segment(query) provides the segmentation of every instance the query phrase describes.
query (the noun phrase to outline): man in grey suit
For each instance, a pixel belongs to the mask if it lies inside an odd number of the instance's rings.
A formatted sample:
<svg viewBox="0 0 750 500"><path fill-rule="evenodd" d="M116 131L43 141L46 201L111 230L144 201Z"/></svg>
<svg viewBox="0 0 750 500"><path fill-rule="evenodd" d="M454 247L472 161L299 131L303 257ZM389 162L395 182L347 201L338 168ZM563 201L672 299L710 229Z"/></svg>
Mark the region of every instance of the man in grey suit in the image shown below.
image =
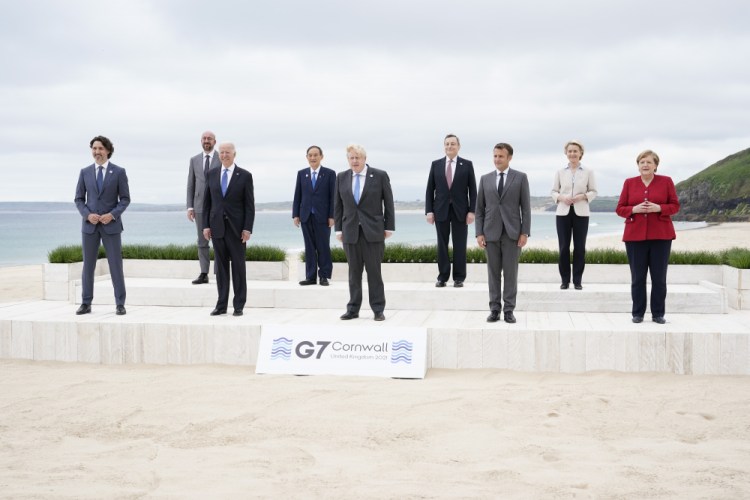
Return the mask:
<svg viewBox="0 0 750 500"><path fill-rule="evenodd" d="M500 143L494 146L493 159L496 171L481 176L477 198L475 228L478 245L486 250L491 314L487 318L488 322L498 322L501 305L504 315L504 321L508 323L516 323L513 312L516 306L518 263L522 247L526 245L530 232L530 193L528 180L526 174L509 168L513 153L513 147L506 143ZM501 272L504 278L501 304Z"/></svg>
<svg viewBox="0 0 750 500"><path fill-rule="evenodd" d="M83 260L82 283L82 302L75 314L90 314L93 297L94 277L100 243L104 245L114 290L117 316L127 314L124 306L126 295L122 260L121 237L123 226L121 216L130 203L129 185L125 169L109 162L114 150L112 143L107 137L97 136L91 140L90 145L95 163L81 170L76 189L75 204L82 217L82 244Z"/></svg>
<svg viewBox="0 0 750 500"><path fill-rule="evenodd" d="M214 150L216 142L215 134L209 130L202 134L201 141L203 152L191 158L189 164L189 170L187 184L187 200L186 204L188 220L196 222L200 275L191 283L196 284L204 284L209 282L208 277L210 262L209 243L203 235L203 220L202 213L206 184L205 180L209 169L220 166L221 162Z"/></svg>
<svg viewBox="0 0 750 500"><path fill-rule="evenodd" d="M367 271L369 302L374 314L375 321L384 321L385 296L381 268L384 252L384 240L390 237L395 229L395 214L393 196L389 178L386 172L373 168L366 164L366 153L363 147L358 145L349 145L347 149L347 159L351 170L341 172L337 175L334 211L336 238L342 242L348 260L350 301L347 305L347 311L341 317L342 321L358 318L362 299L362 277L363 269Z"/></svg>

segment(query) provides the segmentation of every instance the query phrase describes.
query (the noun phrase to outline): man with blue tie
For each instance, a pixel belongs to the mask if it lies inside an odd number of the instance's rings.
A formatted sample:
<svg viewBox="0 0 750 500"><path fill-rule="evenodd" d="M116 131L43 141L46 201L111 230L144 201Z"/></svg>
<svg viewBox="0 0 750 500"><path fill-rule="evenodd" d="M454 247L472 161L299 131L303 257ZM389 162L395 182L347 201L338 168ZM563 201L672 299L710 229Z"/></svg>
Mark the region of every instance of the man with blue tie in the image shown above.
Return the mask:
<svg viewBox="0 0 750 500"><path fill-rule="evenodd" d="M295 226L301 227L305 246L305 260L306 274L305 279L298 283L303 286L316 284L316 273L321 286L328 286L333 267L331 258L330 243L330 229L334 224L335 171L320 165L323 158L322 148L316 146L310 146L305 154L310 167L298 171L293 204L293 221Z"/></svg>
<svg viewBox="0 0 750 500"><path fill-rule="evenodd" d="M126 315L125 302L126 294L122 260L121 237L123 226L121 216L130 203L129 185L125 169L109 162L114 150L112 142L107 137L97 136L90 141L90 146L95 163L81 170L76 189L75 204L82 217L82 244L83 260L82 283L82 302L75 314L90 314L93 297L94 277L100 243L105 247L111 279L113 284L117 315Z"/></svg>
<svg viewBox="0 0 750 500"><path fill-rule="evenodd" d="M213 149L216 143L215 134L209 130L202 134L201 141L203 152L190 158L187 185L187 219L194 222L197 230L197 238L200 273L198 277L191 282L195 284L207 284L210 264L210 255L209 242L203 237L203 219L202 215L205 190L206 186L205 179L209 169L221 166L218 153Z"/></svg>
<svg viewBox="0 0 750 500"><path fill-rule="evenodd" d="M395 214L393 196L388 174L384 171L370 167L366 162L366 153L363 147L358 145L349 145L347 149L347 159L351 169L337 174L334 216L337 239L342 242L348 261L350 298L346 312L339 319L346 320L358 318L362 299L362 274L365 269L367 273L370 306L374 313L374 321L384 321L385 296L381 270L381 265L384 254L384 240L390 237L395 230Z"/></svg>
<svg viewBox="0 0 750 500"><path fill-rule="evenodd" d="M458 156L460 141L456 135L448 134L444 140L445 157L432 162L427 184L425 208L427 222L435 225L437 234L437 256L439 272L435 287L445 287L451 273L451 264L448 251L451 232L453 241L453 287L461 288L467 275L466 256L468 225L474 223L477 192L475 176L472 162Z"/></svg>
<svg viewBox="0 0 750 500"><path fill-rule="evenodd" d="M241 168L235 164L236 151L233 143L224 143L219 146L219 155L222 167L210 169L206 179L207 188L205 194L203 213L204 237L208 240L213 240L218 298L216 306L210 314L213 316L226 314L228 305L230 274L234 293L233 303L235 316L242 316L247 296L246 266L245 259L246 242L251 238L255 215L253 177L250 172Z"/></svg>

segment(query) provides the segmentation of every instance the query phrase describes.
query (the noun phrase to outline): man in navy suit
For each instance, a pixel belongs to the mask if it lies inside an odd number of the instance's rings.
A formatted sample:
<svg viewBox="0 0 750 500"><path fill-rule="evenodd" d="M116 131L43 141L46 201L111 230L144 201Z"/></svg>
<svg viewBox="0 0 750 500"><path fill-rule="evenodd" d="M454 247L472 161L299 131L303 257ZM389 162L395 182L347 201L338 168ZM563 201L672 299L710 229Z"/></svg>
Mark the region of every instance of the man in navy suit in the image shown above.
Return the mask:
<svg viewBox="0 0 750 500"><path fill-rule="evenodd" d="M233 302L234 316L242 316L247 296L245 253L246 243L251 238L255 214L253 180L250 172L241 168L235 164L236 151L233 143L224 143L219 146L220 168L210 169L207 176L203 210L204 237L208 240L213 240L218 297L216 308L209 314L213 316L226 314L229 296L230 268L231 261L231 278L234 294Z"/></svg>
<svg viewBox="0 0 750 500"><path fill-rule="evenodd" d="M454 287L463 287L463 283L466 278L466 253L468 225L474 223L477 192L474 170L472 162L458 156L460 142L457 136L449 133L444 140L445 157L432 162L427 184L425 209L427 222L435 225L437 234L437 252L439 273L437 278L436 287L445 287L451 273L451 265L448 250L448 245L451 233L453 234L453 273Z"/></svg>
<svg viewBox="0 0 750 500"><path fill-rule="evenodd" d="M384 171L370 167L366 162L366 153L363 147L358 145L348 145L347 150L347 157L350 169L337 175L334 213L336 236L342 243L348 260L350 301L347 305L347 311L339 319L346 320L358 318L362 299L362 278L363 270L367 271L369 302L374 314L375 321L384 321L385 296L381 270L381 265L384 254L384 240L390 237L395 230L395 214L393 196L388 174Z"/></svg>
<svg viewBox="0 0 750 500"><path fill-rule="evenodd" d="M334 221L335 172L320 165L323 158L322 148L316 146L311 146L307 149L306 156L310 167L298 171L293 204L293 221L296 227L301 227L305 246L306 277L298 283L303 286L316 284L316 273L320 280L320 285L328 287L333 267L331 259L330 244L330 234Z"/></svg>
<svg viewBox="0 0 750 500"><path fill-rule="evenodd" d="M121 244L121 235L123 228L121 216L130 203L129 185L125 169L109 162L114 150L112 143L107 137L98 136L89 141L95 163L81 170L76 189L75 204L82 217L82 241L83 261L82 284L82 304L75 313L79 315L90 313L93 298L94 276L100 243L104 245L114 290L117 316L126 314L125 304L126 292L124 279Z"/></svg>

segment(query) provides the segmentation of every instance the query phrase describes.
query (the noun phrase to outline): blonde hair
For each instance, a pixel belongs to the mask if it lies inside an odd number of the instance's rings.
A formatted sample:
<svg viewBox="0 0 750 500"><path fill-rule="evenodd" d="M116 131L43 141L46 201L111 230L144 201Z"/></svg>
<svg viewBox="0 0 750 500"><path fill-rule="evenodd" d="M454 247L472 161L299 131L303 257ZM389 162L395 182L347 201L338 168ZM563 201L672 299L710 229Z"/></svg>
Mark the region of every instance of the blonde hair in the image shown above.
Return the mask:
<svg viewBox="0 0 750 500"><path fill-rule="evenodd" d="M351 144L346 147L347 157L349 153L353 152L357 153L364 158L366 158L367 157L365 149L360 145L356 144Z"/></svg>
<svg viewBox="0 0 750 500"><path fill-rule="evenodd" d="M578 147L581 153L581 158L583 158L584 154L584 148L582 144L580 142L571 140L566 143L564 147L564 152L567 153L567 150L570 145Z"/></svg>
<svg viewBox="0 0 750 500"><path fill-rule="evenodd" d="M660 160L659 156L653 151L651 150L644 150L644 151L640 153L637 157L636 161L637 165L643 157L651 156L653 159L656 166L658 167Z"/></svg>

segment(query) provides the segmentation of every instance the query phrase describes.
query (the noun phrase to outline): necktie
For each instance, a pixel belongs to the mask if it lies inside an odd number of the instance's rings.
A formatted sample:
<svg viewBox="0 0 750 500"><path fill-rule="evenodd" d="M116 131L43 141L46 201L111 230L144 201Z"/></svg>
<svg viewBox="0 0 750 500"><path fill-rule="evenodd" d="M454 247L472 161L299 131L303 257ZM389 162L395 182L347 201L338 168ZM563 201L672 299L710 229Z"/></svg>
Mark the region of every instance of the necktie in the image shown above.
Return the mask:
<svg viewBox="0 0 750 500"><path fill-rule="evenodd" d="M208 172L210 164L210 157L211 156L207 155L205 157L204 172L204 176Z"/></svg>
<svg viewBox="0 0 750 500"><path fill-rule="evenodd" d="M228 169L224 167L221 182L221 186L222 196L225 196L227 190L228 184Z"/></svg>
<svg viewBox="0 0 750 500"><path fill-rule="evenodd" d="M355 174L354 196L355 203L359 205L360 195L360 174Z"/></svg>
<svg viewBox="0 0 750 500"><path fill-rule="evenodd" d="M98 168L97 179L96 177L98 191L101 192L103 187L103 166L99 166Z"/></svg>
<svg viewBox="0 0 750 500"><path fill-rule="evenodd" d="M315 188L316 184L317 171L313 171L312 176L312 187Z"/></svg>
<svg viewBox="0 0 750 500"><path fill-rule="evenodd" d="M452 169L452 164L453 160L449 159L448 165L446 171L446 177L448 188L450 189L452 185L452 176L453 178Z"/></svg>
<svg viewBox="0 0 750 500"><path fill-rule="evenodd" d="M504 172L501 172L500 174L500 178L498 183L498 187L497 188L499 196L502 197L502 194L504 186Z"/></svg>

